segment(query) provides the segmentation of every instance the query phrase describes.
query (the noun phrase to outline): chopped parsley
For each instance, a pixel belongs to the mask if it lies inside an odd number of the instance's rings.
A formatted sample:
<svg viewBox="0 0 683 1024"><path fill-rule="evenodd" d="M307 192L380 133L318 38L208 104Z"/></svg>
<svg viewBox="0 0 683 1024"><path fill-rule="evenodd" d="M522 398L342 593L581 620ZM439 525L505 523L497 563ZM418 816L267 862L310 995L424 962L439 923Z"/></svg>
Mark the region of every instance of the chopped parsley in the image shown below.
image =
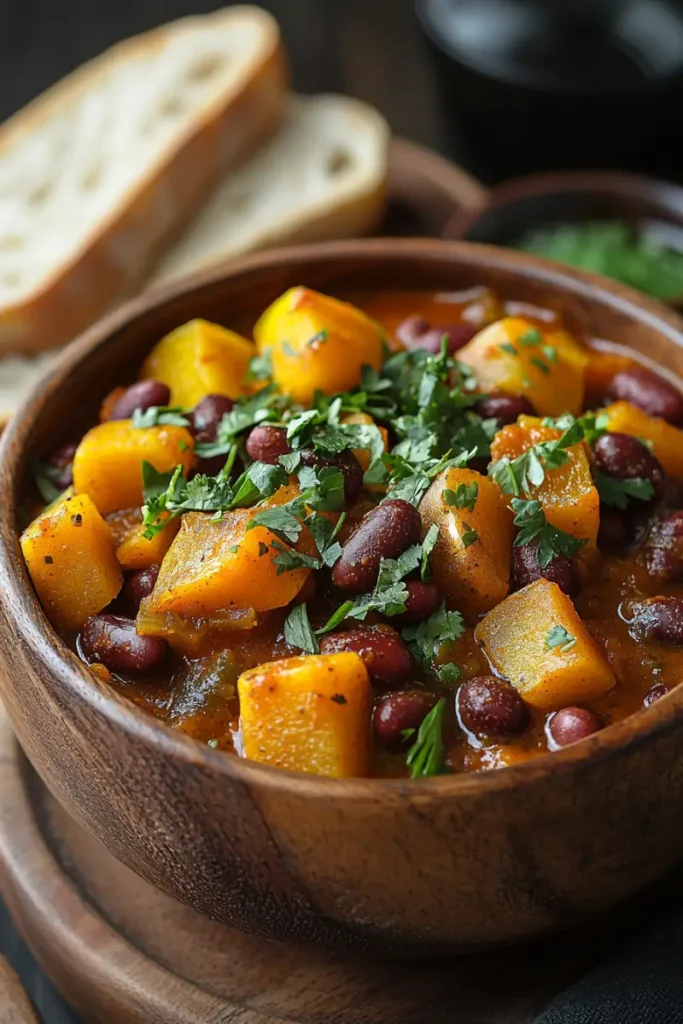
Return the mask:
<svg viewBox="0 0 683 1024"><path fill-rule="evenodd" d="M427 667L431 665L438 655L443 644L458 640L463 634L465 630L462 615L457 611L449 611L443 603L440 608L427 619L417 625L404 628L402 632L403 638L408 642L419 661Z"/></svg>
<svg viewBox="0 0 683 1024"><path fill-rule="evenodd" d="M445 504L460 509L466 509L470 512L474 510L478 495L479 486L477 480L470 483L460 483L455 490L449 489L444 490L443 495L443 500Z"/></svg>
<svg viewBox="0 0 683 1024"><path fill-rule="evenodd" d="M648 480L640 477L620 479L597 473L596 485L601 501L607 505L623 510L627 508L631 499L648 502L654 496L654 485Z"/></svg>
<svg viewBox="0 0 683 1024"><path fill-rule="evenodd" d="M437 542L439 534L439 530L437 524L432 524L429 529L422 543L422 550L420 570L420 574L422 581L426 582L431 578L431 574L430 556Z"/></svg>
<svg viewBox="0 0 683 1024"><path fill-rule="evenodd" d="M411 778L430 777L443 773L445 766L445 747L443 735L443 722L446 703L445 698L441 698L429 712L419 727L417 737L407 753L406 758L406 764L410 770Z"/></svg>
<svg viewBox="0 0 683 1024"><path fill-rule="evenodd" d="M538 560L541 569L545 569L559 555L571 557L577 553L586 542L584 539L577 538L555 527L547 521L542 505L538 500L529 500L513 498L511 503L514 514L513 523L520 528L514 546L523 546L536 540Z"/></svg>
<svg viewBox="0 0 683 1024"><path fill-rule="evenodd" d="M542 340L542 334L537 328L530 328L517 338L517 343L524 347L531 347L539 345Z"/></svg>
<svg viewBox="0 0 683 1024"><path fill-rule="evenodd" d="M169 425L185 427L189 426L188 410L178 407L152 406L145 410L135 409L132 418L132 426L137 429L147 428L159 425Z"/></svg>
<svg viewBox="0 0 683 1024"><path fill-rule="evenodd" d="M465 548L467 548L479 540L479 535L476 529L472 528L466 521L464 524L465 529L460 538Z"/></svg>
<svg viewBox="0 0 683 1024"><path fill-rule="evenodd" d="M294 607L284 623L284 632L285 640L292 646L311 654L318 654L320 649L318 642L309 620L306 604L302 603Z"/></svg>
<svg viewBox="0 0 683 1024"><path fill-rule="evenodd" d="M564 626L557 624L549 629L545 638L545 646L549 649L559 649L564 653L572 649L577 641L576 637L569 633Z"/></svg>
<svg viewBox="0 0 683 1024"><path fill-rule="evenodd" d="M46 505L50 505L59 499L64 490L56 485L63 472L60 468L35 460L32 465L33 476L36 487L41 497Z"/></svg>
<svg viewBox="0 0 683 1024"><path fill-rule="evenodd" d="M524 494L529 495L533 488L540 486L544 481L546 472L559 468L567 463L569 457L567 449L585 439L585 432L581 420L573 420L559 438L535 444L516 458L503 457L489 466L489 474L505 493L518 497Z"/></svg>

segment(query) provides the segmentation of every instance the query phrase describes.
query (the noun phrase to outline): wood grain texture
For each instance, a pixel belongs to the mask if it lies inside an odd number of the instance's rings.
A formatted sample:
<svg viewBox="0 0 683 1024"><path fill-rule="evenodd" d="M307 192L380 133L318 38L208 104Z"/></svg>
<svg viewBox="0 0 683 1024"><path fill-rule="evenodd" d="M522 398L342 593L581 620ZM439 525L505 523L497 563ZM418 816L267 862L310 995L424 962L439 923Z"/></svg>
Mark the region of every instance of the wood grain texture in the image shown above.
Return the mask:
<svg viewBox="0 0 683 1024"><path fill-rule="evenodd" d="M15 973L4 958L0 955L0 1024L37 1024L38 1019L19 979Z"/></svg>
<svg viewBox="0 0 683 1024"><path fill-rule="evenodd" d="M227 277L213 271L143 296L92 329L66 352L57 368L9 426L0 444L0 690L23 749L55 797L120 860L168 893L214 919L266 937L348 951L413 956L506 944L565 927L635 891L683 856L683 832L678 826L678 806L683 798L683 687L674 691L637 716L615 724L580 745L502 771L418 781L330 780L284 773L203 748L143 714L96 681L51 631L30 587L18 551L16 520L32 459L56 443L76 412L88 418L113 382L133 376L146 351L166 331L195 315L243 329L284 289L299 282L343 296L362 288L458 288L484 283L508 297L557 308L582 329L629 345L681 375L683 368L681 323L672 313L622 287L519 254L483 247L422 241L372 240L303 247L235 261Z"/></svg>

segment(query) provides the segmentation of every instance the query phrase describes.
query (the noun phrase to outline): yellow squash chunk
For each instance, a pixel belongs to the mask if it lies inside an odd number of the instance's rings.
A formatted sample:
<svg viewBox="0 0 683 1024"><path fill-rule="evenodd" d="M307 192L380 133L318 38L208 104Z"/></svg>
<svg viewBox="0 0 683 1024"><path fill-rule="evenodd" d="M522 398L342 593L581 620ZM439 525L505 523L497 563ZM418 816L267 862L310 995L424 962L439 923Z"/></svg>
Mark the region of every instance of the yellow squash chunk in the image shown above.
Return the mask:
<svg viewBox="0 0 683 1024"><path fill-rule="evenodd" d="M360 383L362 365L367 365L379 370L382 357L382 329L378 324L352 305L302 287L289 290L272 304L259 319L254 329L254 336L260 353L270 352L273 379L283 392L302 404L309 404L317 390L327 394L351 389Z"/></svg>
<svg viewBox="0 0 683 1024"><path fill-rule="evenodd" d="M471 367L481 389L486 392L497 391L526 396L541 416L558 416L568 412L577 415L582 411L584 392L584 375L588 360L587 352L566 331L555 328L540 328L523 317L507 317L487 327L476 335L458 354L457 359Z"/></svg>
<svg viewBox="0 0 683 1024"><path fill-rule="evenodd" d="M139 429L133 427L130 420L104 422L93 428L84 436L75 454L73 465L74 488L76 493L88 493L103 516L115 511L141 505L143 501L142 462L147 461L161 472L173 469L180 463L186 471L194 465L193 437L185 428L174 426L157 426Z"/></svg>
<svg viewBox="0 0 683 1024"><path fill-rule="evenodd" d="M147 611L154 614L174 613L196 618L210 615L220 610L253 609L258 612L286 606L298 593L312 572L308 567L279 572L274 560L279 552L270 545L285 546L272 531L262 526L247 529L258 509L228 511L217 523L212 514L188 513L183 517L180 530L163 561L155 588L147 603Z"/></svg>
<svg viewBox="0 0 683 1024"><path fill-rule="evenodd" d="M585 379L586 392L585 397L585 407L593 409L602 404L612 380L617 373L638 366L637 361L630 357L613 351L606 350L588 349L589 362L586 368Z"/></svg>
<svg viewBox="0 0 683 1024"><path fill-rule="evenodd" d="M591 548L596 544L599 524L599 496L593 481L589 459L584 444L580 443L568 449L569 460L563 466L547 471L543 483L538 487L532 488L532 496L540 501L547 519L552 525L577 538L584 539ZM512 460L536 444L557 439L562 435L562 431L543 426L540 419L527 416L520 416L517 424L508 425L496 433L491 446L491 457L495 461L506 456Z"/></svg>
<svg viewBox="0 0 683 1024"><path fill-rule="evenodd" d="M652 442L653 453L661 463L668 474L683 479L683 431L673 426L661 418L650 416L638 408L625 401L619 401L599 411L608 417L608 430L628 434Z"/></svg>
<svg viewBox="0 0 683 1024"><path fill-rule="evenodd" d="M107 517L107 522L112 532L116 545L117 560L126 571L144 569L160 564L180 526L180 519L170 519L167 525L151 539L145 538L140 507L115 512Z"/></svg>
<svg viewBox="0 0 683 1024"><path fill-rule="evenodd" d="M359 654L341 653L297 657L265 664L243 673L238 681L244 754L247 758L279 768L331 777L355 777L368 775L370 770L370 722L372 699L368 673Z"/></svg>
<svg viewBox="0 0 683 1024"><path fill-rule="evenodd" d="M122 571L116 557L115 543L110 530L90 498L84 494L64 497L48 508L22 534L21 547L31 578L47 616L56 627L66 630L79 630L90 616L101 611L116 597L123 583Z"/></svg>
<svg viewBox="0 0 683 1024"><path fill-rule="evenodd" d="M461 611L470 619L474 619L501 601L508 593L513 532L512 514L498 485L488 478L471 470L454 468L445 471L436 478L419 506L425 533L432 523L439 525L439 536L431 558L435 581L448 600L449 605ZM447 502L448 492L455 493L460 485L472 487L477 484L477 497L472 509L455 507Z"/></svg>
<svg viewBox="0 0 683 1024"><path fill-rule="evenodd" d="M191 408L208 394L220 394L235 399L245 392L245 379L250 359L256 353L253 344L238 334L223 327L197 318L183 325L164 337L151 351L142 368L142 377L160 380L171 389L171 404Z"/></svg>
<svg viewBox="0 0 683 1024"><path fill-rule="evenodd" d="M507 679L515 686L527 703L546 711L557 710L567 705L580 704L593 699L613 688L615 679L610 667L592 636L576 611L572 602L555 583L541 579L509 597L489 613L475 629L475 638L482 647L496 673ZM554 646L562 629L566 631L567 639L562 645Z"/></svg>

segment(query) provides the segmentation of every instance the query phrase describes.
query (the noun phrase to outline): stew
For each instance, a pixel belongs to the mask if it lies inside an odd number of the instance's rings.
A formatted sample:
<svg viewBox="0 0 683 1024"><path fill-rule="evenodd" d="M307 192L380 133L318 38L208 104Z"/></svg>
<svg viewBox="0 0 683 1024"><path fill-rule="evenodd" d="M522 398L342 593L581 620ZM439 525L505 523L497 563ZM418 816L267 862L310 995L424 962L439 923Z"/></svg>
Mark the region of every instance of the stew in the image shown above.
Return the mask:
<svg viewBox="0 0 683 1024"><path fill-rule="evenodd" d="M674 385L613 344L576 337L552 311L503 300L485 288L450 294L405 293L358 296L354 306L302 287L288 291L264 312L253 329L254 342L201 319L179 327L153 347L136 382L106 396L98 425L52 452L35 472L44 505L21 536L24 558L47 617L99 677L151 714L214 748L274 766L332 776L418 777L502 767L575 743L660 698L682 678L683 653L683 397Z"/></svg>

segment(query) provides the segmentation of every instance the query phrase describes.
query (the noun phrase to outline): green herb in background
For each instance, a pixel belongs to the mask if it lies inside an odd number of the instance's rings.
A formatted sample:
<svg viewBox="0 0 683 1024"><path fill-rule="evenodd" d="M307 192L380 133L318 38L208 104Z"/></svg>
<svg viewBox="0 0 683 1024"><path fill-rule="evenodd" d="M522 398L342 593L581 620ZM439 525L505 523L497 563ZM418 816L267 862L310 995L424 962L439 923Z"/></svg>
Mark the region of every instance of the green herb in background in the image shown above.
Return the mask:
<svg viewBox="0 0 683 1024"><path fill-rule="evenodd" d="M525 234L514 247L610 277L659 299L675 304L683 301L683 253L666 247L644 233L640 234L627 224L620 222L586 222L574 224L560 224L532 230Z"/></svg>

